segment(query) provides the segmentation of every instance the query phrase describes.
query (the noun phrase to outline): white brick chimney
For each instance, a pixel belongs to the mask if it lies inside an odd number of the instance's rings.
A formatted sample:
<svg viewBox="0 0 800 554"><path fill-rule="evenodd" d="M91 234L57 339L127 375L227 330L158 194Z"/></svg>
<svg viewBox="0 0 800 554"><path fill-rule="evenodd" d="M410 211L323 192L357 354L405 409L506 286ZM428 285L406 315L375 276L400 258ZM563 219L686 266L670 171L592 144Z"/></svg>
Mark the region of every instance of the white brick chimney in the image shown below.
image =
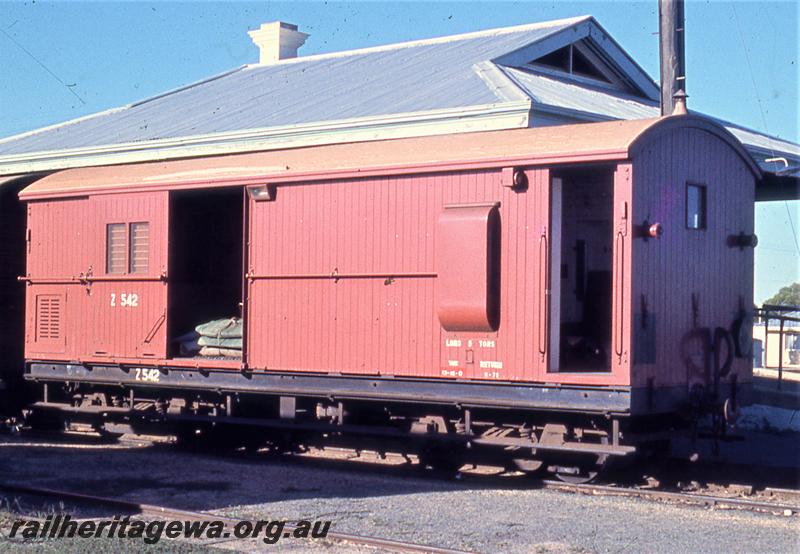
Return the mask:
<svg viewBox="0 0 800 554"><path fill-rule="evenodd" d="M259 29L247 32L260 51L260 64L267 64L274 63L280 60L297 57L297 51L304 43L309 35L298 31L296 25L279 21L262 24Z"/></svg>

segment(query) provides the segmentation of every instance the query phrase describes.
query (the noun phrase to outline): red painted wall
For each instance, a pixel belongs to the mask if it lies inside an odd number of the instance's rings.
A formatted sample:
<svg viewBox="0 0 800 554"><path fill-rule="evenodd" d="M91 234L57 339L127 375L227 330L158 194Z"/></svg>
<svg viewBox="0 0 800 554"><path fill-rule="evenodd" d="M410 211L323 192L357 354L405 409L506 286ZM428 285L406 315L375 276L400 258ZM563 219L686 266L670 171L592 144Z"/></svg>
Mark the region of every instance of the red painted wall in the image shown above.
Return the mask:
<svg viewBox="0 0 800 554"><path fill-rule="evenodd" d="M34 202L28 204L29 249L27 274L26 329L26 358L65 360L164 358L166 346L166 285L158 277L167 270L167 226L168 192L153 192ZM128 223L149 222L149 273L141 275L106 275L106 225L110 223ZM92 279L84 280L88 273Z"/></svg>
<svg viewBox="0 0 800 554"><path fill-rule="evenodd" d="M279 186L274 202L251 202L249 319L249 364L253 368L410 376L563 382L623 383L627 378L623 374L591 375L545 374L547 349L546 306L547 259L549 240L549 173L546 169L528 170L528 190L516 191L501 185L501 170L496 170L297 184ZM446 248L459 248L459 244L444 244L437 238L437 223L446 205L482 204L499 201L501 236L500 277L500 324L495 332L444 332L437 317L440 261Z"/></svg>

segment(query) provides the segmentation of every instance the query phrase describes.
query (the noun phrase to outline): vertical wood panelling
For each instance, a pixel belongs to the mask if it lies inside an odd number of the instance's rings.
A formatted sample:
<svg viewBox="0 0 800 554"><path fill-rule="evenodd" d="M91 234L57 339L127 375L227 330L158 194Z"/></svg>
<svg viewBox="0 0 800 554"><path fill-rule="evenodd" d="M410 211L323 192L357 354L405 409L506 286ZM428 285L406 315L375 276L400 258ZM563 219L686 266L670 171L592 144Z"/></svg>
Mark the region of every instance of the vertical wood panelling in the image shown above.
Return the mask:
<svg viewBox="0 0 800 554"><path fill-rule="evenodd" d="M738 313L740 298L747 310L752 304L752 274L753 250L726 247L728 235L753 232L754 179L746 166L735 151L711 134L695 129L678 129L643 150L633 165L634 182L633 223L658 222L664 226L662 239L645 241L637 238L633 244L633 309L641 316L641 296L646 298L649 319L655 326L655 360L636 363L633 383L643 387L651 377L656 386L682 386L701 380L701 376L689 376L681 354L681 341L693 327L692 294L698 298L697 326L729 329ZM687 181L707 186L707 228L702 230L685 229ZM750 380L752 360L736 358L733 370L740 382ZM642 331L634 327L634 334Z"/></svg>
<svg viewBox="0 0 800 554"><path fill-rule="evenodd" d="M530 188L520 192L500 185L500 170L444 174L389 177L280 186L275 202L250 202L250 266L249 323L250 366L254 368L482 379L533 380L544 368L537 341L543 329L534 320L547 284L542 279L538 247L542 234L549 234L549 171L529 169ZM443 333L436 314L438 297L435 269L439 244L435 226L444 205L500 201L501 243L500 323L497 331L481 333ZM467 362L469 349L474 360Z"/></svg>
<svg viewBox="0 0 800 554"><path fill-rule="evenodd" d="M155 278L167 270L167 192L158 192L36 202L29 203L31 245L27 273L34 283L27 286L27 304L29 331L34 324L35 298L43 289L64 295L63 328L65 347L61 353L39 351L30 331L26 335L26 356L54 359L80 360L102 356L112 358L164 357L166 352L166 322L162 321L166 311L166 284L159 281L79 281L81 276L106 277L106 226L111 223L149 222L147 271L134 277ZM61 281L57 284L37 284L41 279ZM126 270L128 253L126 244L124 255Z"/></svg>
<svg viewBox="0 0 800 554"><path fill-rule="evenodd" d="M462 196L438 195L445 178L430 176L415 178L381 178L340 183L322 183L281 187L275 203L254 203L251 207L251 272L269 279L255 279L251 284L251 365L255 367L340 371L357 373L438 374L440 339L435 317L435 279L431 277L405 277L410 273L433 274L435 261L434 224L444 202L464 201ZM481 175L471 177L476 195ZM302 243L302 251L292 247Z"/></svg>

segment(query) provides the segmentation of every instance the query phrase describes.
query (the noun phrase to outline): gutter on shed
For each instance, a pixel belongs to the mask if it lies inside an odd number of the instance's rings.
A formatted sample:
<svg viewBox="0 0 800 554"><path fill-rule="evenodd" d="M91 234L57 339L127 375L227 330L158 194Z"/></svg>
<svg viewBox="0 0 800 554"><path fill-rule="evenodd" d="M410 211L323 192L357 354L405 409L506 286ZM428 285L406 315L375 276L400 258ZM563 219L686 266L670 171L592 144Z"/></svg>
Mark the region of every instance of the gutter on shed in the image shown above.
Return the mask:
<svg viewBox="0 0 800 554"><path fill-rule="evenodd" d="M134 163L304 147L310 146L493 130L529 127L531 103L530 99L465 107L329 121L325 122L272 127L257 129L115 144L95 147L77 148L0 156L0 175L59 170L71 168Z"/></svg>
<svg viewBox="0 0 800 554"><path fill-rule="evenodd" d="M25 200L153 190L170 190L272 183L277 184L301 181L324 180L381 175L399 175L422 171L452 171L524 165L528 166L567 163L609 162L627 159L630 146L650 128L663 128L663 120L643 119L508 130L383 140L359 143L334 144L233 155L109 167L76 168L58 172L33 184L19 194ZM681 122L692 124L695 118L680 117Z"/></svg>

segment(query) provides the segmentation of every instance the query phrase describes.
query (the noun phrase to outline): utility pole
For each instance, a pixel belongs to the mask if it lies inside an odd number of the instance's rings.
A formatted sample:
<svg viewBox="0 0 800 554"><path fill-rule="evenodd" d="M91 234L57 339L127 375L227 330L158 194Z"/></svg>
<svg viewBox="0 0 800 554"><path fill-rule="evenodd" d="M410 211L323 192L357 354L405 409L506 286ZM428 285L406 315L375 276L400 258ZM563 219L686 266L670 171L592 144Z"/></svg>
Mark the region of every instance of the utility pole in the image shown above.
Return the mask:
<svg viewBox="0 0 800 554"><path fill-rule="evenodd" d="M659 0L659 32L660 54L661 116L673 114L675 108L676 98L685 98L686 89L685 76L685 58L684 31L685 25L683 0Z"/></svg>

